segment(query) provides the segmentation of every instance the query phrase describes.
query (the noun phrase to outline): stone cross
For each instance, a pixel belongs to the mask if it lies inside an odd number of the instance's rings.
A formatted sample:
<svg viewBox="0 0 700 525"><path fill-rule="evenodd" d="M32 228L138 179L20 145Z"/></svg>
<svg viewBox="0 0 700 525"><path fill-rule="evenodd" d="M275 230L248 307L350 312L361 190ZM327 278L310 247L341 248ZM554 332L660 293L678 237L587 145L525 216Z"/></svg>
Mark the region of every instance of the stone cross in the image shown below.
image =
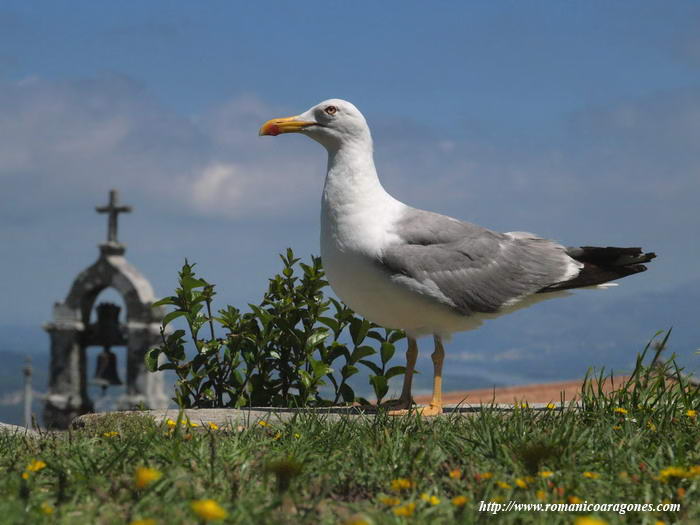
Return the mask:
<svg viewBox="0 0 700 525"><path fill-rule="evenodd" d="M118 243L117 236L117 221L119 213L127 213L132 211L131 206L119 206L118 201L119 199L117 190L110 190L109 197L109 205L101 207L96 207L96 211L99 213L108 213L108 237L107 241L111 243Z"/></svg>

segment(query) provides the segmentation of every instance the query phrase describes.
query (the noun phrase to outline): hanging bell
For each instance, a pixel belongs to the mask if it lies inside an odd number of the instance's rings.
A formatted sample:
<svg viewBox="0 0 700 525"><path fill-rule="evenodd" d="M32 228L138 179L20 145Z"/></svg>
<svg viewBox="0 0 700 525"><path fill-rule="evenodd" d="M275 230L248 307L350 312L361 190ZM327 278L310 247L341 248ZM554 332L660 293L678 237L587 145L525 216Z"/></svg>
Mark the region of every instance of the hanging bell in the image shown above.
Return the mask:
<svg viewBox="0 0 700 525"><path fill-rule="evenodd" d="M97 363L95 376L92 382L101 386L104 392L108 386L121 385L122 383L118 375L117 366L117 357L111 350L109 346L105 346L102 351L97 357Z"/></svg>

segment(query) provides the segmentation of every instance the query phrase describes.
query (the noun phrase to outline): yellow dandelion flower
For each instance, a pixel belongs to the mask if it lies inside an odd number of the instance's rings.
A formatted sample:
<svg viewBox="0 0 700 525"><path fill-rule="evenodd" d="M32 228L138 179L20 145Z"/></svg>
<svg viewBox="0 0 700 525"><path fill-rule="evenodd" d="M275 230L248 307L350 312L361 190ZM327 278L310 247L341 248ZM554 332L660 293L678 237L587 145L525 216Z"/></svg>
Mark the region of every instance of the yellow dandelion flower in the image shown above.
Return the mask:
<svg viewBox="0 0 700 525"><path fill-rule="evenodd" d="M281 439L283 434L282 433L281 431L277 431L273 438L274 441Z"/></svg>
<svg viewBox="0 0 700 525"><path fill-rule="evenodd" d="M661 521L662 520L657 520L655 523L655 525L665 525L665 522Z"/></svg>
<svg viewBox="0 0 700 525"><path fill-rule="evenodd" d="M583 477L591 479L598 479L600 476L600 474L594 472L586 471L582 473L582 475Z"/></svg>
<svg viewBox="0 0 700 525"><path fill-rule="evenodd" d="M219 430L219 426L215 423L213 422L209 422L208 425L207 425L210 430Z"/></svg>
<svg viewBox="0 0 700 525"><path fill-rule="evenodd" d="M195 428L200 426L201 425L195 422L190 422L188 419L187 423L191 428Z"/></svg>
<svg viewBox="0 0 700 525"><path fill-rule="evenodd" d="M619 413L624 415L628 414L628 410L624 408L620 407L616 407L615 409L614 407L614 412Z"/></svg>
<svg viewBox="0 0 700 525"><path fill-rule="evenodd" d="M685 468L675 466L671 466L661 470L659 473L658 479L662 482L668 482L672 478L676 478L681 479L687 477L688 472Z"/></svg>
<svg viewBox="0 0 700 525"><path fill-rule="evenodd" d="M462 496L457 496L452 498L451 500L451 504L457 507L462 507L466 505L469 501L469 500L470 499L465 496L461 495Z"/></svg>
<svg viewBox="0 0 700 525"><path fill-rule="evenodd" d="M520 404L520 408L526 409L527 407L528 409L528 403L526 402L521 402Z"/></svg>
<svg viewBox="0 0 700 525"><path fill-rule="evenodd" d="M546 407L548 410L552 410L556 408L556 406L555 404L550 402L550 403L547 404Z"/></svg>
<svg viewBox="0 0 700 525"><path fill-rule="evenodd" d="M619 425L615 425L611 427L613 428L611 429L616 430L620 430L623 428Z"/></svg>
<svg viewBox="0 0 700 525"><path fill-rule="evenodd" d="M493 478L493 474L494 473L486 471L488 472L478 473L477 475L479 479L482 479L487 480Z"/></svg>
<svg viewBox="0 0 700 525"><path fill-rule="evenodd" d="M580 498L576 496L569 496L568 499L568 503L573 504L578 504L583 502L584 501Z"/></svg>
<svg viewBox="0 0 700 525"><path fill-rule="evenodd" d="M502 481L497 481L496 483L498 487L502 488L503 489L508 489L512 488L511 485L506 482Z"/></svg>
<svg viewBox="0 0 700 525"><path fill-rule="evenodd" d="M692 466L687 469L686 473L688 478L700 477L700 465L694 465L696 466Z"/></svg>
<svg viewBox="0 0 700 525"><path fill-rule="evenodd" d="M697 410L692 409L688 409L685 413L686 416L690 418L696 418L697 416Z"/></svg>
<svg viewBox="0 0 700 525"><path fill-rule="evenodd" d="M30 475L30 473L26 471L21 474L22 479L27 480L29 479Z"/></svg>
<svg viewBox="0 0 700 525"><path fill-rule="evenodd" d="M410 480L406 478L397 478L391 481L391 490L395 492L399 492L405 490L415 487L415 483Z"/></svg>
<svg viewBox="0 0 700 525"><path fill-rule="evenodd" d="M41 460L33 460L25 469L29 472L37 472L43 469L47 466L45 462Z"/></svg>
<svg viewBox="0 0 700 525"><path fill-rule="evenodd" d="M301 435L298 433L294 433L293 435L294 439L300 439Z"/></svg>
<svg viewBox="0 0 700 525"><path fill-rule="evenodd" d="M413 515L415 510L416 504L413 502L404 505L398 506L393 508L392 511L396 516L409 517Z"/></svg>
<svg viewBox="0 0 700 525"><path fill-rule="evenodd" d="M516 478L514 481L515 485L520 488L523 489L527 488L528 487L527 483L524 479L520 478Z"/></svg>
<svg viewBox="0 0 700 525"><path fill-rule="evenodd" d="M108 432L105 432L101 435L106 438L110 438L118 436L120 434L116 431L112 431Z"/></svg>
<svg viewBox="0 0 700 525"><path fill-rule="evenodd" d="M393 507L399 505L401 502L399 498L392 496L381 496L378 498L379 502L387 506Z"/></svg>
<svg viewBox="0 0 700 525"><path fill-rule="evenodd" d="M574 525L607 525L607 522L601 519L593 517L579 517L574 520Z"/></svg>
<svg viewBox="0 0 700 525"><path fill-rule="evenodd" d="M543 478L548 478L554 475L555 474L551 471L545 470L546 471L542 471L538 472L538 475Z"/></svg>
<svg viewBox="0 0 700 525"><path fill-rule="evenodd" d="M134 479L134 483L136 488L141 489L145 488L156 481L162 477L162 473L156 469L148 467L138 467L135 472Z"/></svg>
<svg viewBox="0 0 700 525"><path fill-rule="evenodd" d="M462 471L459 469L454 469L449 472L449 477L452 479L461 479L462 475Z"/></svg>
<svg viewBox="0 0 700 525"><path fill-rule="evenodd" d="M262 427L266 427L270 424L263 420L259 421L258 420L258 425Z"/></svg>
<svg viewBox="0 0 700 525"><path fill-rule="evenodd" d="M647 423L647 427L653 432L654 432L657 430L657 426L651 421L648 421Z"/></svg>
<svg viewBox="0 0 700 525"><path fill-rule="evenodd" d="M536 498L541 501L545 500L546 498L546 494L544 490L540 490L536 491Z"/></svg>
<svg viewBox="0 0 700 525"><path fill-rule="evenodd" d="M53 514L55 510L53 506L51 504L46 501L45 501L41 503L40 508L41 513L45 515L49 515Z"/></svg>
<svg viewBox="0 0 700 525"><path fill-rule="evenodd" d="M138 519L131 522L130 525L156 525L156 520L152 518L148 518L146 519Z"/></svg>
<svg viewBox="0 0 700 525"><path fill-rule="evenodd" d="M196 513L198 517L206 521L212 521L224 519L228 516L228 512L213 499L201 499L192 502L191 505L192 510Z"/></svg>
<svg viewBox="0 0 700 525"><path fill-rule="evenodd" d="M430 495L427 493L422 493L420 496L421 500L425 501L431 505L438 505L441 501L438 497L434 495Z"/></svg>
<svg viewBox="0 0 700 525"><path fill-rule="evenodd" d="M173 420L169 418L166 421L166 425L171 428L173 428L177 426L177 423Z"/></svg>

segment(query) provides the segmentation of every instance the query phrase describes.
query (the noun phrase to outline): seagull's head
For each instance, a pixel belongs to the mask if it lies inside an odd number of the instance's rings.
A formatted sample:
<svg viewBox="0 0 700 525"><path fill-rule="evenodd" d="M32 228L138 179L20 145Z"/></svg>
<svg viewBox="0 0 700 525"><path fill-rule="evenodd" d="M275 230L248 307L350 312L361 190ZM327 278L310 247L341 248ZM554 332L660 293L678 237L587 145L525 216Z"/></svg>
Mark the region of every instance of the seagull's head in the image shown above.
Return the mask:
<svg viewBox="0 0 700 525"><path fill-rule="evenodd" d="M284 133L301 133L306 135L320 143L330 151L336 150L346 143L371 141L368 125L363 115L352 103L339 99L329 99L314 106L303 113L291 117L271 119L263 124L258 134L275 136Z"/></svg>

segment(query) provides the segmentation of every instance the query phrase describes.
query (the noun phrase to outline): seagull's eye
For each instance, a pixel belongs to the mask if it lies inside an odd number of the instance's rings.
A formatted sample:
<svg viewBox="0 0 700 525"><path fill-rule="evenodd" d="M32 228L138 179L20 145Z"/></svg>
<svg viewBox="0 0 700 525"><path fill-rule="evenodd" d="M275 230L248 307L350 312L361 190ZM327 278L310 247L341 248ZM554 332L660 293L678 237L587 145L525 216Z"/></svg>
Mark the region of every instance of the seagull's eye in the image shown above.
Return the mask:
<svg viewBox="0 0 700 525"><path fill-rule="evenodd" d="M330 105L332 106L327 106L324 110L327 114L332 116L333 115L337 112L337 107Z"/></svg>

